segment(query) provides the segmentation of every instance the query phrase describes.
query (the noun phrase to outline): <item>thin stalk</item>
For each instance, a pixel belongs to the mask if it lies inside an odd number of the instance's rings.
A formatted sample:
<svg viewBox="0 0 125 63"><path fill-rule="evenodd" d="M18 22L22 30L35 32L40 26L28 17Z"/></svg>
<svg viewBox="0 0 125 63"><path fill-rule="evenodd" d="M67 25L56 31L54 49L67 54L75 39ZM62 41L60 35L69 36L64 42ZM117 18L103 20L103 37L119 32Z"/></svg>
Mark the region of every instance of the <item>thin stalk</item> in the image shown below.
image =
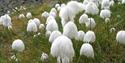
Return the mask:
<svg viewBox="0 0 125 63"><path fill-rule="evenodd" d="M106 24L107 36L108 36L107 39L109 39L109 24L108 23L110 22L106 23Z"/></svg>
<svg viewBox="0 0 125 63"><path fill-rule="evenodd" d="M77 63L79 63L79 62L81 58L81 56L79 56Z"/></svg>
<svg viewBox="0 0 125 63"><path fill-rule="evenodd" d="M92 30L91 25L92 14L91 16L90 14L90 30Z"/></svg>
<svg viewBox="0 0 125 63"><path fill-rule="evenodd" d="M15 60L15 63L20 63L18 58L17 53L18 52L14 51L14 56L15 54L16 59L18 59L18 61Z"/></svg>

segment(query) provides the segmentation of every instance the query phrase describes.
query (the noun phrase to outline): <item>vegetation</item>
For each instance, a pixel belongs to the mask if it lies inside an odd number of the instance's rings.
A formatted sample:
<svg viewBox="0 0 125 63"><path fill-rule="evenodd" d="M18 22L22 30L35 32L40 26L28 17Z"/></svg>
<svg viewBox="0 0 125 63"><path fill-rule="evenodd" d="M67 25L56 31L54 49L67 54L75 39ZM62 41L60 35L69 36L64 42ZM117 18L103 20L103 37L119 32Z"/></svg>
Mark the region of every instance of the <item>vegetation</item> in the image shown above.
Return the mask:
<svg viewBox="0 0 125 63"><path fill-rule="evenodd" d="M72 63L125 63L125 45L124 45L117 43L116 39L115 39L117 31L125 29L125 17L124 19L125 13L124 14L125 8L125 6L121 4L115 4L111 9L112 14L110 20L111 21L107 24L103 21L106 21L102 19L98 16L91 16L95 19L96 23L96 28L92 30L95 32L96 36L96 40L92 45L94 49L95 58L94 59L88 58L84 56L80 56L80 49L82 45L85 42L80 41L72 40L73 41L73 45L75 50L75 56ZM40 59L42 52L46 52L49 56L49 63L56 63L56 58L53 58L50 54L50 48L51 44L49 43L48 38L45 37L45 31L39 31L41 34L38 36L34 37L33 35L38 33L28 33L26 32L26 28L28 20L27 18L23 19L19 19L17 18L19 14L18 12L15 12L15 13L11 15L12 19L13 26L13 30L7 30L1 26L0 27L0 63L13 63L13 62L10 58L13 54L11 46L12 42L16 39L20 39L23 40L24 44L25 44L26 48L23 53L17 53L17 56L20 62L21 63L42 63L40 60ZM42 24L43 23L45 24L46 19L42 17L41 18L41 13L45 11L50 11L51 7L46 3L44 4L38 5L34 7L34 6L29 7L26 11L20 11L21 14L22 13L26 14L26 12L31 12L33 15L33 17L36 17L40 19ZM79 17L84 13L82 12L80 13L79 13L75 19L75 22L78 28L78 30L83 30L85 33L88 29L84 26L86 25L81 25L78 23ZM58 16L56 19L59 26L60 31L62 32L61 20ZM116 31L111 33L108 31L113 27L117 28L116 29ZM62 0L61 0L61 2L65 2Z"/></svg>

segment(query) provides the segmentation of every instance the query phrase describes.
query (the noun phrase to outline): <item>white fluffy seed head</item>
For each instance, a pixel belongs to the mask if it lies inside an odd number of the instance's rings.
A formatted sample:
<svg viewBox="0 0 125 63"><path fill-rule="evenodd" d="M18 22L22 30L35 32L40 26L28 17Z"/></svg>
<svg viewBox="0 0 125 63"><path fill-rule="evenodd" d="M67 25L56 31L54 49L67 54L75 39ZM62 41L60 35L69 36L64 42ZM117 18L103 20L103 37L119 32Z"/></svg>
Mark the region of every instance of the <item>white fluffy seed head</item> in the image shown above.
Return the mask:
<svg viewBox="0 0 125 63"><path fill-rule="evenodd" d="M82 3L80 3L76 1L71 1L69 2L68 2L66 6L62 7L59 13L59 15L61 19L62 20L66 22L67 23L69 21L74 21L74 19L76 15L77 14L82 11L83 11L83 9L82 5L83 7Z"/></svg>
<svg viewBox="0 0 125 63"><path fill-rule="evenodd" d="M55 19L57 15L57 10L54 8L53 7L50 11L49 16L53 16Z"/></svg>
<svg viewBox="0 0 125 63"><path fill-rule="evenodd" d="M21 52L25 49L25 46L22 40L18 39L17 39L13 41L12 45L12 49L16 51Z"/></svg>
<svg viewBox="0 0 125 63"><path fill-rule="evenodd" d="M100 16L101 18L105 19L106 18L110 18L111 14L110 10L106 9L102 10L101 9Z"/></svg>
<svg viewBox="0 0 125 63"><path fill-rule="evenodd" d="M55 7L56 8L60 7L60 4L56 4Z"/></svg>
<svg viewBox="0 0 125 63"><path fill-rule="evenodd" d="M53 43L54 40L58 37L62 35L60 31L53 31L50 36L49 38L49 42Z"/></svg>
<svg viewBox="0 0 125 63"><path fill-rule="evenodd" d="M40 61L47 62L49 58L49 56L47 54L43 52L40 59L42 60Z"/></svg>
<svg viewBox="0 0 125 63"><path fill-rule="evenodd" d="M16 56L14 55L10 57L12 60L16 60Z"/></svg>
<svg viewBox="0 0 125 63"><path fill-rule="evenodd" d="M46 27L46 30L49 31L54 32L52 31L57 31L58 29L58 25L55 19L53 18L52 20L48 20Z"/></svg>
<svg viewBox="0 0 125 63"><path fill-rule="evenodd" d="M48 16L50 17L47 17L46 23L47 25L49 21L54 20L56 19L52 16Z"/></svg>
<svg viewBox="0 0 125 63"><path fill-rule="evenodd" d="M70 59L75 56L73 55L75 54L72 42L69 38L63 35L61 36L60 36L54 40L54 41L51 47L51 55L54 57L58 57L62 58L67 57L67 59Z"/></svg>
<svg viewBox="0 0 125 63"><path fill-rule="evenodd" d="M91 0L84 0L83 3L83 7L85 11L87 5Z"/></svg>
<svg viewBox="0 0 125 63"><path fill-rule="evenodd" d="M26 16L28 19L32 18L32 15L29 11L26 15Z"/></svg>
<svg viewBox="0 0 125 63"><path fill-rule="evenodd" d="M111 21L109 20L111 19L107 18L105 19L105 23L107 23Z"/></svg>
<svg viewBox="0 0 125 63"><path fill-rule="evenodd" d="M95 15L99 13L99 10L95 3L91 2L89 2L86 6L85 13Z"/></svg>
<svg viewBox="0 0 125 63"><path fill-rule="evenodd" d="M118 32L116 36L116 39L119 43L124 44L125 44L125 31L122 30Z"/></svg>
<svg viewBox="0 0 125 63"><path fill-rule="evenodd" d="M111 33L116 31L116 29L114 27L109 30L110 32Z"/></svg>
<svg viewBox="0 0 125 63"><path fill-rule="evenodd" d="M61 9L59 13L59 17L62 18L60 19L66 22L73 20L74 20L75 15L71 10L70 12L71 9L67 6L66 6L62 8Z"/></svg>
<svg viewBox="0 0 125 63"><path fill-rule="evenodd" d="M111 0L110 2L110 6L113 6L115 4L114 0Z"/></svg>
<svg viewBox="0 0 125 63"><path fill-rule="evenodd" d="M77 14L85 9L83 9L83 4L79 2L75 1L71 1L67 3L67 5L74 14Z"/></svg>
<svg viewBox="0 0 125 63"><path fill-rule="evenodd" d="M54 8L53 7L50 11L50 13L53 12L57 14L57 10Z"/></svg>
<svg viewBox="0 0 125 63"><path fill-rule="evenodd" d="M44 11L41 15L41 17L45 17L45 18L49 17L49 13L46 11Z"/></svg>
<svg viewBox="0 0 125 63"><path fill-rule="evenodd" d="M63 31L63 35L64 35L70 38L71 39L75 39L77 35L78 29L77 31L77 27L74 22L71 21L69 22L64 26Z"/></svg>
<svg viewBox="0 0 125 63"><path fill-rule="evenodd" d="M57 10L60 11L61 9L61 7L58 7Z"/></svg>
<svg viewBox="0 0 125 63"><path fill-rule="evenodd" d="M39 33L41 32L37 33L38 37L41 33Z"/></svg>
<svg viewBox="0 0 125 63"><path fill-rule="evenodd" d="M11 19L11 18L8 14L4 14L6 15L1 16L1 21L3 26L5 27L12 26Z"/></svg>
<svg viewBox="0 0 125 63"><path fill-rule="evenodd" d="M125 0L122 0L122 4L125 4Z"/></svg>
<svg viewBox="0 0 125 63"><path fill-rule="evenodd" d="M110 1L108 0L102 0L101 7L103 9L110 9Z"/></svg>
<svg viewBox="0 0 125 63"><path fill-rule="evenodd" d="M89 0L96 4L97 8L99 5L99 1L97 0Z"/></svg>
<svg viewBox="0 0 125 63"><path fill-rule="evenodd" d="M61 4L61 8L65 7L66 5L67 4L63 3Z"/></svg>
<svg viewBox="0 0 125 63"><path fill-rule="evenodd" d="M92 29L94 29L96 25L95 20L92 18L88 18L88 20L89 21L85 22L86 27Z"/></svg>
<svg viewBox="0 0 125 63"><path fill-rule="evenodd" d="M87 42L94 42L96 38L95 33L93 31L90 31L86 32L86 33L84 37L84 40L82 41Z"/></svg>
<svg viewBox="0 0 125 63"><path fill-rule="evenodd" d="M34 18L33 20L35 24L39 27L40 23L40 20L38 18Z"/></svg>
<svg viewBox="0 0 125 63"><path fill-rule="evenodd" d="M12 30L12 26L8 26L8 30Z"/></svg>
<svg viewBox="0 0 125 63"><path fill-rule="evenodd" d="M17 17L20 19L25 18L25 15L23 14L21 14Z"/></svg>
<svg viewBox="0 0 125 63"><path fill-rule="evenodd" d="M51 33L53 32L49 31L46 31L46 34L45 34L47 38L50 37Z"/></svg>
<svg viewBox="0 0 125 63"><path fill-rule="evenodd" d="M81 15L79 19L79 23L82 24L88 21L88 15L86 14L82 14L84 15Z"/></svg>
<svg viewBox="0 0 125 63"><path fill-rule="evenodd" d="M39 26L39 30L44 30L45 29L45 25L44 24L40 24Z"/></svg>
<svg viewBox="0 0 125 63"><path fill-rule="evenodd" d="M55 19L56 17L57 16L55 12L51 12L50 11L49 16L53 16Z"/></svg>
<svg viewBox="0 0 125 63"><path fill-rule="evenodd" d="M90 58L94 58L94 51L92 46L88 43L84 43L81 48L80 51L80 55L83 55Z"/></svg>
<svg viewBox="0 0 125 63"><path fill-rule="evenodd" d="M29 20L28 24L27 25L27 32L37 32L38 31L37 26L33 20Z"/></svg>
<svg viewBox="0 0 125 63"><path fill-rule="evenodd" d="M77 35L76 40L81 41L83 41L85 33L84 32L80 30L80 31L77 32Z"/></svg>
<svg viewBox="0 0 125 63"><path fill-rule="evenodd" d="M36 38L37 36L38 35L34 35L33 38Z"/></svg>

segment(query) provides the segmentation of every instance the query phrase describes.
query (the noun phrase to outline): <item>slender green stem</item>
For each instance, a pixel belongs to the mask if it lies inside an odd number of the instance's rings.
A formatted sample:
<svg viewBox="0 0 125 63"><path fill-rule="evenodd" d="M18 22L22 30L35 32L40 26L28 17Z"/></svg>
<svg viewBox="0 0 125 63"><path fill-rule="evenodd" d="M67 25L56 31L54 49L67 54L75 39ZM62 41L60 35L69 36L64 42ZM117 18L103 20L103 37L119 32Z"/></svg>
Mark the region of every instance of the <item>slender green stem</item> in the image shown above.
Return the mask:
<svg viewBox="0 0 125 63"><path fill-rule="evenodd" d="M90 30L92 30L91 25L92 14L91 16L90 14Z"/></svg>
<svg viewBox="0 0 125 63"><path fill-rule="evenodd" d="M81 58L81 57L80 55L77 61L77 63L79 63L79 62Z"/></svg>
<svg viewBox="0 0 125 63"><path fill-rule="evenodd" d="M15 63L20 63L19 59L18 59L17 52L18 51L14 51L14 54L16 58L17 59L19 60L16 61L15 59Z"/></svg>

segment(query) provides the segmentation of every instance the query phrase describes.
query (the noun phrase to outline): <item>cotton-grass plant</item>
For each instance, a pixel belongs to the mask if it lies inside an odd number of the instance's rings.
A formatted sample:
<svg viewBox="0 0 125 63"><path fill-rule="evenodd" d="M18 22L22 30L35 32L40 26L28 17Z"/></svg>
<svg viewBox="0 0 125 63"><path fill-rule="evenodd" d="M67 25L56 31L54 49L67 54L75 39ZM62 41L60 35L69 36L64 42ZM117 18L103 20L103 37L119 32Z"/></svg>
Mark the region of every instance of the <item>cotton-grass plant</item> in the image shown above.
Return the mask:
<svg viewBox="0 0 125 63"><path fill-rule="evenodd" d="M40 24L39 26L39 30L42 31L46 30L45 29L45 25L44 24Z"/></svg>
<svg viewBox="0 0 125 63"><path fill-rule="evenodd" d="M34 33L33 37L30 38L33 40L31 40L33 44L34 47L39 48L40 48L41 44L38 43L42 43L41 42L40 38L41 40L43 35L45 35L41 32L39 32L35 34Z"/></svg>
<svg viewBox="0 0 125 63"><path fill-rule="evenodd" d="M83 41L85 33L85 32L81 30L77 32L76 40L81 41Z"/></svg>
<svg viewBox="0 0 125 63"><path fill-rule="evenodd" d="M11 59L13 63L17 63L19 61L18 58L17 59L15 55L13 55L9 58Z"/></svg>
<svg viewBox="0 0 125 63"><path fill-rule="evenodd" d="M0 17L0 25L2 25L4 30L3 34L4 33L7 37L8 35L8 39L10 34L11 37L12 34L11 33L13 32L12 21L11 23L12 20L9 14L6 14Z"/></svg>
<svg viewBox="0 0 125 63"><path fill-rule="evenodd" d="M76 24L73 22L71 21L69 22L64 26L63 31L63 35L64 35L71 39L75 39L77 35L78 30Z"/></svg>
<svg viewBox="0 0 125 63"><path fill-rule="evenodd" d="M46 24L46 31L50 31L51 32L59 30L58 29L58 25L54 17L51 16L49 19L49 16L46 22L47 26Z"/></svg>
<svg viewBox="0 0 125 63"><path fill-rule="evenodd" d="M122 0L122 4L125 4L125 0Z"/></svg>
<svg viewBox="0 0 125 63"><path fill-rule="evenodd" d="M17 39L13 41L12 46L11 46L16 59L18 59L18 61L14 60L17 62L19 62L19 58L17 56L18 51L19 52L23 52L25 50L25 46L22 40L18 39Z"/></svg>
<svg viewBox="0 0 125 63"><path fill-rule="evenodd" d="M26 14L21 13L16 17L23 22L23 25L21 26L24 26L24 29L27 24L27 22L25 20L27 19L25 15Z"/></svg>
<svg viewBox="0 0 125 63"><path fill-rule="evenodd" d="M60 36L54 40L54 41L51 46L51 55L54 57L56 57L58 62L63 63L68 63L72 62L72 60L75 54L73 46L71 39L70 39L67 37L63 35L61 36Z"/></svg>
<svg viewBox="0 0 125 63"><path fill-rule="evenodd" d="M32 18L32 13L31 12L27 12L26 17L28 19Z"/></svg>
<svg viewBox="0 0 125 63"><path fill-rule="evenodd" d="M53 20L57 21L56 20L53 16L48 16L46 20L46 23L45 24L47 25L49 21Z"/></svg>
<svg viewBox="0 0 125 63"><path fill-rule="evenodd" d="M43 52L41 55L40 61L41 60L43 62L48 63L49 58L48 54L47 54Z"/></svg>
<svg viewBox="0 0 125 63"><path fill-rule="evenodd" d="M112 17L111 16L111 11L107 9L103 9L105 10L101 10L100 15L100 17L104 19Z"/></svg>
<svg viewBox="0 0 125 63"><path fill-rule="evenodd" d="M88 21L85 22L86 27L91 30L92 29L94 29L96 25L95 20L92 18L88 18Z"/></svg>
<svg viewBox="0 0 125 63"><path fill-rule="evenodd" d="M36 23L31 19L28 21L27 28L27 32L37 32L38 30Z"/></svg>
<svg viewBox="0 0 125 63"><path fill-rule="evenodd" d="M80 55L84 55L89 58L94 58L94 51L92 46L88 43L84 43L81 47L80 51Z"/></svg>
<svg viewBox="0 0 125 63"><path fill-rule="evenodd" d="M110 6L114 6L115 3L114 0L111 0L110 2Z"/></svg>
<svg viewBox="0 0 125 63"><path fill-rule="evenodd" d="M60 8L60 4L56 3L58 4L55 4L55 5L56 10L59 6Z"/></svg>
<svg viewBox="0 0 125 63"><path fill-rule="evenodd" d="M53 31L50 36L49 38L49 42L52 43L53 43L54 40L58 37L62 35L60 31Z"/></svg>
<svg viewBox="0 0 125 63"><path fill-rule="evenodd" d="M80 55L77 61L77 63L79 63L79 62L81 58L82 55L83 57L83 55L87 57L88 58L93 58L94 60L94 51L92 45L88 43L85 43L81 46L80 51Z"/></svg>
<svg viewBox="0 0 125 63"><path fill-rule="evenodd" d="M46 11L45 11L41 14L42 15L40 16L45 18L49 17L49 13Z"/></svg>
<svg viewBox="0 0 125 63"><path fill-rule="evenodd" d="M107 9L103 9L105 10L101 10L100 15L100 17L104 19L105 21L107 31L108 35L109 35L109 24L111 15L111 11ZM108 36L108 37L109 37L109 36Z"/></svg>
<svg viewBox="0 0 125 63"><path fill-rule="evenodd" d="M96 4L92 2L88 2L88 4L86 6L85 13L93 15L97 15L99 12L99 10Z"/></svg>
<svg viewBox="0 0 125 63"><path fill-rule="evenodd" d="M18 18L21 19L25 18L25 15L23 14L19 14Z"/></svg>
<svg viewBox="0 0 125 63"><path fill-rule="evenodd" d="M25 48L25 46L22 40L18 39L17 39L13 41L12 45L12 49L15 51L19 52L23 52Z"/></svg>
<svg viewBox="0 0 125 63"><path fill-rule="evenodd" d="M38 28L36 24L33 20L34 19L30 19L27 24L27 26L26 30L28 35L32 35L33 36L37 31L38 33Z"/></svg>
<svg viewBox="0 0 125 63"><path fill-rule="evenodd" d="M110 33L116 32L116 28L112 27L111 29L110 27L110 31L109 29Z"/></svg>
<svg viewBox="0 0 125 63"><path fill-rule="evenodd" d="M101 7L101 9L110 9L110 1L108 0L102 0Z"/></svg>
<svg viewBox="0 0 125 63"><path fill-rule="evenodd" d="M50 31L46 31L45 35L48 39L49 38L52 32Z"/></svg>
<svg viewBox="0 0 125 63"><path fill-rule="evenodd" d="M55 6L55 7L57 10L58 11L62 10L61 9L61 5L57 3Z"/></svg>
<svg viewBox="0 0 125 63"><path fill-rule="evenodd" d="M57 10L54 8L53 7L50 11L49 15L54 17L55 19L57 15Z"/></svg>
<svg viewBox="0 0 125 63"><path fill-rule="evenodd" d="M85 13L90 15L90 19L92 16L93 15L97 15L99 12L98 6L93 2L91 0L89 3L88 1L88 5L87 3L85 10ZM91 22L89 23L90 25L90 31L91 29L91 23L95 23L93 22L95 21L91 21L91 18L89 22ZM87 25L87 24L86 23L86 25ZM95 24L94 25L95 27Z"/></svg>
<svg viewBox="0 0 125 63"><path fill-rule="evenodd" d="M97 7L99 7L99 0L89 0L96 4Z"/></svg>
<svg viewBox="0 0 125 63"><path fill-rule="evenodd" d="M108 18L106 18L105 21L106 24L110 22L110 19Z"/></svg>
<svg viewBox="0 0 125 63"><path fill-rule="evenodd" d="M65 7L64 5L63 9L62 7L59 13L59 16L61 19L62 26L64 27L64 25L70 21L74 21L74 19L76 15L77 14L82 11L83 11L83 6L82 8L83 4L82 3L75 1L69 1Z"/></svg>
<svg viewBox="0 0 125 63"><path fill-rule="evenodd" d="M34 18L33 20L37 26L38 28L40 24L41 24L39 19L38 18Z"/></svg>
<svg viewBox="0 0 125 63"><path fill-rule="evenodd" d="M88 15L86 14L82 14L79 19L79 24L83 24L88 21Z"/></svg>
<svg viewBox="0 0 125 63"><path fill-rule="evenodd" d="M118 31L116 36L116 40L121 44L125 44L125 31L123 30L119 31Z"/></svg>
<svg viewBox="0 0 125 63"><path fill-rule="evenodd" d="M91 43L95 42L96 38L95 33L92 31L87 31L85 35L84 34L84 38L83 42Z"/></svg>
<svg viewBox="0 0 125 63"><path fill-rule="evenodd" d="M11 17L7 14L4 15L0 17L2 25L7 28L8 26L12 26Z"/></svg>
<svg viewBox="0 0 125 63"><path fill-rule="evenodd" d="M63 3L61 4L61 8L65 7L66 5L67 4Z"/></svg>
<svg viewBox="0 0 125 63"><path fill-rule="evenodd" d="M88 5L89 2L92 2L92 0L84 0L83 3L83 7L85 11L87 5ZM93 3L94 3L94 2L93 1Z"/></svg>

